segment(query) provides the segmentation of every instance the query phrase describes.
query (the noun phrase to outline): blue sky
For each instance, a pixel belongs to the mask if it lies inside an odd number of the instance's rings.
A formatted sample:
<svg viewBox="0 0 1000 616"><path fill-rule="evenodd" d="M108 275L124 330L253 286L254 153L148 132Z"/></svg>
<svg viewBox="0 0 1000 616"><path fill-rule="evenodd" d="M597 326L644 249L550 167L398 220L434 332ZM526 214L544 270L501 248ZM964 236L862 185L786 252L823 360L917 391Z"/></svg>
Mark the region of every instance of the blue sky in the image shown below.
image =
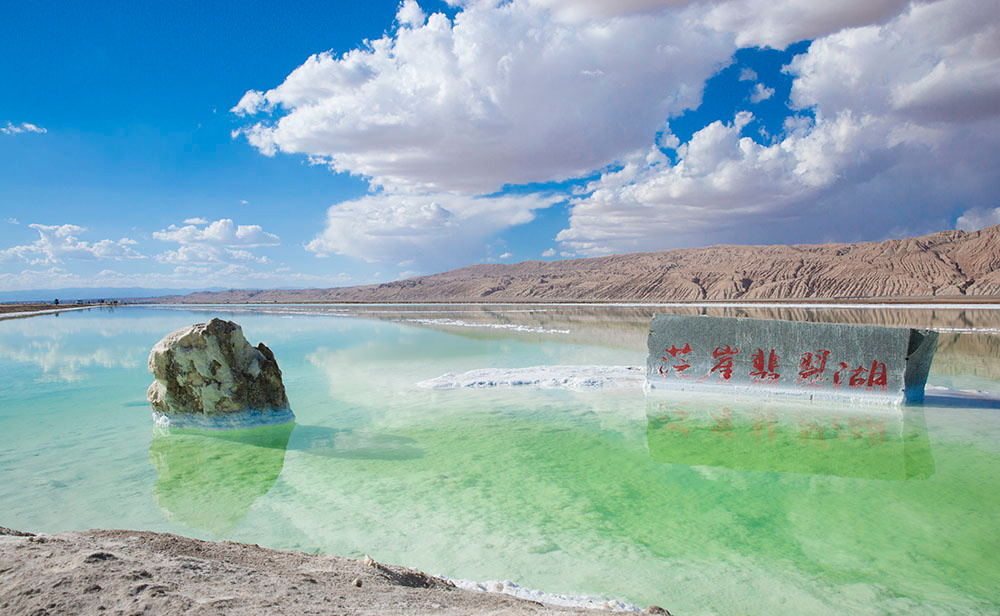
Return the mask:
<svg viewBox="0 0 1000 616"><path fill-rule="evenodd" d="M723 243L791 243L874 240L959 228L969 230L999 223L1000 54L995 43L1000 19L995 1L848 0L833 10L805 0L622 0L536 0L441 2L235 3L7 3L0 7L0 75L6 91L0 106L0 291L73 287L325 287L378 282L475 263L564 258Z"/></svg>

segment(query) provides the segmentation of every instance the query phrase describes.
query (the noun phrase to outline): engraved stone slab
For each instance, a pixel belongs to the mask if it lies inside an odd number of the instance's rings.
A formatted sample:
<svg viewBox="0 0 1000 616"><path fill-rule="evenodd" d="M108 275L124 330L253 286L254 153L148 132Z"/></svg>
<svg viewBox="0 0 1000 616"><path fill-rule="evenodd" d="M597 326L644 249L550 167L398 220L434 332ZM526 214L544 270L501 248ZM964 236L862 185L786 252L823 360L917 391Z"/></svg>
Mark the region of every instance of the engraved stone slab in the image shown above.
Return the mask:
<svg viewBox="0 0 1000 616"><path fill-rule="evenodd" d="M798 322L762 319L676 315L654 315L649 328L646 390L704 391L810 399L884 402L922 402L925 383L939 335L935 331L877 326Z"/></svg>

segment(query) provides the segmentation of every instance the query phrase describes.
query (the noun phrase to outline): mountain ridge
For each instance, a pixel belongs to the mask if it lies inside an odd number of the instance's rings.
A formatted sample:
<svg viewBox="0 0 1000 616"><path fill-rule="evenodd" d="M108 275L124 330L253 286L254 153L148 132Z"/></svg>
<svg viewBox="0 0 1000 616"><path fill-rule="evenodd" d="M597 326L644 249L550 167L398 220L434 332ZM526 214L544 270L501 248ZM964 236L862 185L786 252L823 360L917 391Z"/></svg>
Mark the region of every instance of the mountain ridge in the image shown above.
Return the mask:
<svg viewBox="0 0 1000 616"><path fill-rule="evenodd" d="M425 302L735 301L876 299L881 298L979 298L1000 296L1000 225L976 231L949 230L918 237L877 242L743 246L731 244L553 261L526 261L510 264L475 264L435 274L379 284L323 289L277 290L233 290L217 292L199 292L159 299L200 303L220 302L241 303L304 302L334 303Z"/></svg>

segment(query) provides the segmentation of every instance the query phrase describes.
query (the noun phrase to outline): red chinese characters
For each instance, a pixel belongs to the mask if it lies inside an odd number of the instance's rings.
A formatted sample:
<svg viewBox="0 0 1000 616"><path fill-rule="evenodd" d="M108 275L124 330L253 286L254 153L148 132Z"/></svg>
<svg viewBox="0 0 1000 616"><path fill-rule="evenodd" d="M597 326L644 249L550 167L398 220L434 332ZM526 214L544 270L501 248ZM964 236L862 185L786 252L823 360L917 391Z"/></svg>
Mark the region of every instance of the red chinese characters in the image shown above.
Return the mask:
<svg viewBox="0 0 1000 616"><path fill-rule="evenodd" d="M693 352L689 343L685 343L684 348L678 348L674 345L664 351L672 359L668 359L666 355L662 356L663 363L659 368L659 372L662 376L666 376L672 369L678 378L691 378L691 375L684 375L683 372L691 367L684 355ZM671 365L666 365L675 360L678 363Z"/></svg>
<svg viewBox="0 0 1000 616"><path fill-rule="evenodd" d="M863 439L867 436L869 443L873 446L882 445L885 441L885 418L873 419L869 414L863 418L859 417L849 417L849 423L851 434L858 439Z"/></svg>
<svg viewBox="0 0 1000 616"><path fill-rule="evenodd" d="M721 414L717 415L714 413L710 412L711 417L714 419L715 423L712 428L713 434L727 440L732 438L734 430L731 410L727 407L723 407Z"/></svg>
<svg viewBox="0 0 1000 616"><path fill-rule="evenodd" d="M758 441L763 441L766 437L766 441L773 442L775 434L775 427L778 422L777 412L757 410L751 428Z"/></svg>
<svg viewBox="0 0 1000 616"><path fill-rule="evenodd" d="M671 413L677 418L667 423L667 428L671 431L680 433L685 437L687 437L689 433L688 429L681 424L688 418L688 413L678 409Z"/></svg>
<svg viewBox="0 0 1000 616"><path fill-rule="evenodd" d="M775 382L781 377L778 372L780 355L779 357L773 348L770 350L766 357L763 349L758 348L752 357L752 365L753 369L749 374L758 382Z"/></svg>
<svg viewBox="0 0 1000 616"><path fill-rule="evenodd" d="M657 370L662 377L672 376L678 379L695 379L699 383L710 381L721 384L733 382L733 375L738 371L736 382L745 382L748 375L750 383L779 387L781 383L793 382L797 386L809 389L833 388L838 391L841 387L857 390L887 392L888 376L887 364L877 359L858 363L849 356L845 362L828 349L822 348L794 354L799 358L795 368L782 364L782 357L776 348L757 347L752 350L750 356L739 362L740 349L730 344L717 345L707 358L706 348L693 348L688 341L682 345L672 344L663 350L660 364ZM787 374L797 368L795 375ZM782 372L786 378L782 382Z"/></svg>
<svg viewBox="0 0 1000 616"><path fill-rule="evenodd" d="M794 383L811 387L822 387L822 382L828 380L822 376L825 372L827 360L830 354L830 350L820 349L815 354L811 352L802 353L800 356L800 363L798 373L799 377Z"/></svg>
<svg viewBox="0 0 1000 616"><path fill-rule="evenodd" d="M887 391L887 368L885 363L874 360L869 368L859 364L856 368L850 368L846 362L840 362L841 368L834 375L835 388L842 386L846 380L848 386L855 389L864 388L869 391L876 387L883 392Z"/></svg>
<svg viewBox="0 0 1000 616"><path fill-rule="evenodd" d="M826 450L829 446L825 443L826 437L823 424L814 414L811 413L807 416L804 415L799 417L800 439L805 443Z"/></svg>
<svg viewBox="0 0 1000 616"><path fill-rule="evenodd" d="M708 375L702 378L706 378L712 374L718 372L720 376L720 381L728 380L732 377L734 356L738 354L739 350L734 348L728 345L717 347L713 352L713 358L716 362L710 370Z"/></svg>

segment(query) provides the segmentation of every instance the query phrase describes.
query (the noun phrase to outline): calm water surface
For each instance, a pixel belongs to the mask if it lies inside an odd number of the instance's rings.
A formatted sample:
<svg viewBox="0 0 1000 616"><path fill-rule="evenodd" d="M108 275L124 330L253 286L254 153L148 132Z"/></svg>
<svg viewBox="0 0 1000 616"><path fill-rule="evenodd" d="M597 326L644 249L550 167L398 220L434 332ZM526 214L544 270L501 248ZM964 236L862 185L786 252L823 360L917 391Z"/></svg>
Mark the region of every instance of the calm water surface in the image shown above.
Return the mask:
<svg viewBox="0 0 1000 616"><path fill-rule="evenodd" d="M947 393L905 410L686 398L646 399L641 389L586 391L503 389L426 390L415 386L421 380L470 369L548 365L644 365L646 332L652 312L698 313L694 308L512 306L359 307L275 307L264 309L131 307L109 311L89 310L0 322L0 525L40 532L93 528L145 529L351 556L370 553L374 558L464 580L509 579L536 589L663 605L676 614L996 614L1000 608L1000 403L962 403ZM213 316L237 320L251 342L265 341L278 357L297 422L294 426L230 433L155 433L146 401L148 351L166 332ZM943 331L929 381L933 386L1000 392L1000 311L983 309L715 309L708 314L936 327Z"/></svg>

